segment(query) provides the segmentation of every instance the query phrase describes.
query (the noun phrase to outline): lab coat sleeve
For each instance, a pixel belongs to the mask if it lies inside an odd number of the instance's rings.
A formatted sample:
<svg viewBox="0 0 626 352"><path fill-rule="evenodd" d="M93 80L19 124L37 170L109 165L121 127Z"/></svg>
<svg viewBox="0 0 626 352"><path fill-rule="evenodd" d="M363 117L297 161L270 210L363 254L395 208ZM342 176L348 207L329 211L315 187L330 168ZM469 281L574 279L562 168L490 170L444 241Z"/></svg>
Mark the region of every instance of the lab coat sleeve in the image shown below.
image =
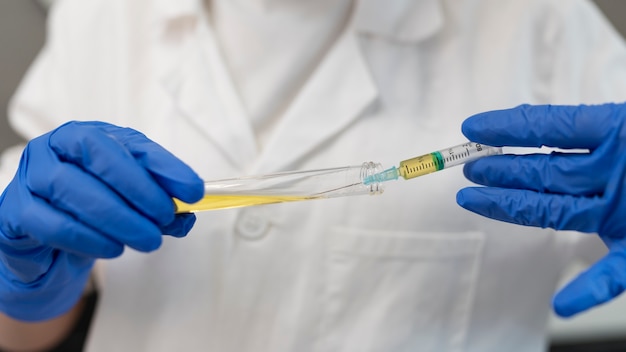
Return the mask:
<svg viewBox="0 0 626 352"><path fill-rule="evenodd" d="M71 67L72 63L70 59L73 55L68 38L68 33L73 30L66 24L73 22L64 20L71 14L65 1L59 1L50 13L47 25L47 42L27 72L10 102L8 112L9 124L19 135L28 140L45 133L57 127L64 122L76 118L71 116L69 110L68 85L72 75ZM23 146L16 146L5 150L0 158L0 189L4 189L13 177L17 167Z"/></svg>
<svg viewBox="0 0 626 352"><path fill-rule="evenodd" d="M69 105L68 90L73 73L71 69L73 55L79 55L80 51L72 50L71 39L68 32L72 31L72 21L67 21L63 19L69 15L66 10L66 1L61 1L52 10L49 17L47 29L47 39L45 45L33 63L24 77L9 106L9 122L12 128L23 137L28 140L45 133L71 118L68 109Z"/></svg>
<svg viewBox="0 0 626 352"><path fill-rule="evenodd" d="M573 0L563 1L553 1L556 16L551 23L552 27L547 34L552 39L554 54L551 71L552 79L550 104L596 104L608 102L626 102L626 44L622 36L618 33L595 5L585 0ZM607 253L607 249L597 236L588 234L573 235L573 257L575 261L591 264Z"/></svg>

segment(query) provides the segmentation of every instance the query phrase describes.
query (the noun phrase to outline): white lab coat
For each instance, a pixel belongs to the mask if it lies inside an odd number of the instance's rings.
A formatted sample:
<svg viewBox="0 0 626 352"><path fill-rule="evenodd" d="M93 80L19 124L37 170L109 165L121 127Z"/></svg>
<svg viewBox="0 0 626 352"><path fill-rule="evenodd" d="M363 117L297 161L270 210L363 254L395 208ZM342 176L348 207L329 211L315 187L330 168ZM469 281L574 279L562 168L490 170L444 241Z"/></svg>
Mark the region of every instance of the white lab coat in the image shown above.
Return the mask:
<svg viewBox="0 0 626 352"><path fill-rule="evenodd" d="M12 104L11 123L26 139L47 132L69 119L101 120L138 129L182 158L206 180L251 174L358 164L371 159L389 167L404 159L465 141L459 127L464 118L476 112L528 103L596 103L626 98L626 52L623 42L594 7L584 0L429 0L359 0L352 22L318 65L261 150L223 62L199 0L65 0L52 14L48 44L26 77ZM511 352L544 350L546 325L552 295L563 269L577 251L578 235L503 224L466 212L455 204L455 191L468 184L458 167L414 180L387 184L386 194L255 207L201 213L191 234L185 239L167 238L159 251L144 255L128 249L121 258L101 263L101 296L89 338L88 351L210 351L228 352L433 351ZM16 165L3 165L4 175L11 174Z"/></svg>

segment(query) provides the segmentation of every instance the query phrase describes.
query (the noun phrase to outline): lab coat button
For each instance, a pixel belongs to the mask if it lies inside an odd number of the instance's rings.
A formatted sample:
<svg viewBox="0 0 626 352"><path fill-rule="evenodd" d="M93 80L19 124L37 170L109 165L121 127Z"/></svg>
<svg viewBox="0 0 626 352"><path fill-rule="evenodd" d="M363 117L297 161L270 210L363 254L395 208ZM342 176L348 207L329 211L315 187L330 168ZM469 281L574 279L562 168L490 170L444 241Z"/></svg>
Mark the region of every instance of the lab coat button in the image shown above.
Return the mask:
<svg viewBox="0 0 626 352"><path fill-rule="evenodd" d="M248 240L258 240L264 237L267 233L271 224L262 213L257 212L247 209L245 209L240 212L235 228L236 233L242 238Z"/></svg>

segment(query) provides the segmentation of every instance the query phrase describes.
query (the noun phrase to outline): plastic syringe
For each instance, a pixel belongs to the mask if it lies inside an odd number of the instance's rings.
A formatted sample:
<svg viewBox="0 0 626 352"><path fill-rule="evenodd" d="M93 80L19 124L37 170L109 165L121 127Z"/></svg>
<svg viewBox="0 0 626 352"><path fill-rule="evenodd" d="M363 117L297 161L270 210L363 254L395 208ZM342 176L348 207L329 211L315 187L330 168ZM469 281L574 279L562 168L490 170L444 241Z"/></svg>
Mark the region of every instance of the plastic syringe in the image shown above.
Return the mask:
<svg viewBox="0 0 626 352"><path fill-rule="evenodd" d="M472 142L468 142L463 144L430 153L406 160L400 162L399 167L392 167L379 173L366 177L363 182L366 185L383 182L391 180L396 180L400 177L405 179L409 179L435 172L454 166L463 164L485 156L502 154L502 147L496 147L488 146Z"/></svg>
<svg viewBox="0 0 626 352"><path fill-rule="evenodd" d="M312 170L283 172L279 173L218 180L205 182L205 197L197 203L189 204L173 199L176 213L183 213L277 203L368 194L381 194L384 189L383 182L400 178L408 179L434 172L456 165L462 164L484 156L502 154L502 149L469 142L464 144L431 153L403 161L398 168L394 167L383 171L381 164L373 162L366 162L361 165Z"/></svg>

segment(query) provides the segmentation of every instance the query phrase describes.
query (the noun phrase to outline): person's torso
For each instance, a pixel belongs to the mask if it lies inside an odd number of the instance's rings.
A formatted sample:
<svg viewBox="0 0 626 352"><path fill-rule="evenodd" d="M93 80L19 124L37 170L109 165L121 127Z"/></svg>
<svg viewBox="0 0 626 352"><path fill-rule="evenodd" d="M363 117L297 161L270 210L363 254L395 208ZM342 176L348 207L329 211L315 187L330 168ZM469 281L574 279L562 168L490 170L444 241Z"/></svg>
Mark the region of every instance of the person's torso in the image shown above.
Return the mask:
<svg viewBox="0 0 626 352"><path fill-rule="evenodd" d="M459 167L409 181L389 182L383 195L299 202L201 213L193 230L186 239L166 239L161 250L148 255L127 251L121 258L103 263L103 288L89 343L89 351L133 350L156 351L184 350L239 351L503 351L536 351L542 348L550 298L566 259L567 237L554 237L550 232L498 224L465 211L455 204L455 191L468 184ZM91 90L75 89L73 99L85 101L75 111L83 119L99 119L139 129L190 164L206 180L284 171L360 164L372 160L389 167L405 159L464 142L459 126L465 117L484 110L509 107L522 103L544 103L550 98L541 91L541 54L527 35L533 22L522 3L472 18L463 7L437 1L403 2L406 12L379 14L388 26L402 20L395 32L372 22L376 1L357 9L358 17L330 48L287 107L260 150L253 129L220 54L206 17L182 15L155 31L154 19L133 14L116 25L118 32L76 68L79 76L104 70L75 85L90 84ZM496 31L503 17L518 31Z"/></svg>

